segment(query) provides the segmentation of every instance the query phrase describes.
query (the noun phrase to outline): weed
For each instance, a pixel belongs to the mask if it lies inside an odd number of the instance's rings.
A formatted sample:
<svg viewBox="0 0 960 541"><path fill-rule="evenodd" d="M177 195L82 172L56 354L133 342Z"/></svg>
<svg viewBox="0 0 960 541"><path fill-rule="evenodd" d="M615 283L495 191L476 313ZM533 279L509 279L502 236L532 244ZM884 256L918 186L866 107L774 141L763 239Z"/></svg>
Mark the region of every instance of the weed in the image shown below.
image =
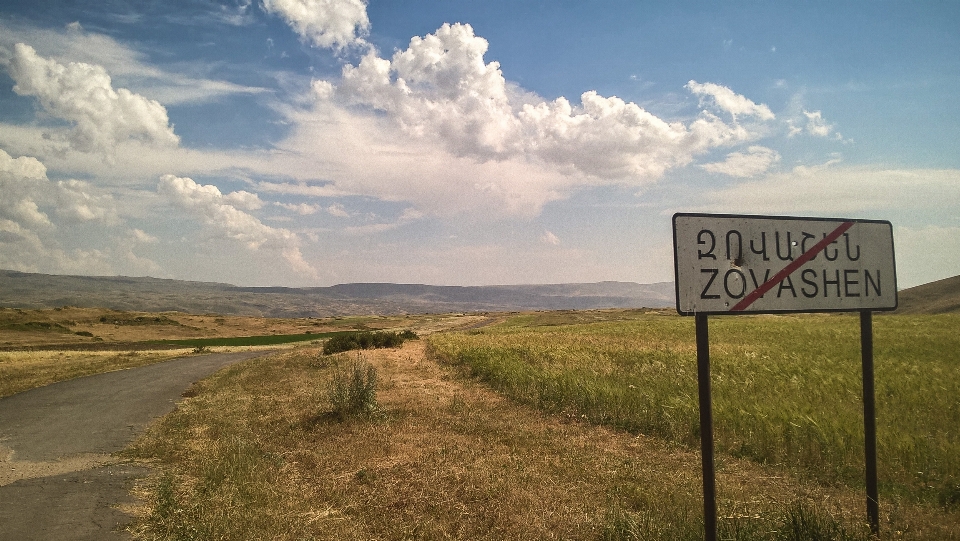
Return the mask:
<svg viewBox="0 0 960 541"><path fill-rule="evenodd" d="M371 484L375 481L377 477L376 472L370 470L366 468L362 468L355 473L354 478L358 483L367 485Z"/></svg>

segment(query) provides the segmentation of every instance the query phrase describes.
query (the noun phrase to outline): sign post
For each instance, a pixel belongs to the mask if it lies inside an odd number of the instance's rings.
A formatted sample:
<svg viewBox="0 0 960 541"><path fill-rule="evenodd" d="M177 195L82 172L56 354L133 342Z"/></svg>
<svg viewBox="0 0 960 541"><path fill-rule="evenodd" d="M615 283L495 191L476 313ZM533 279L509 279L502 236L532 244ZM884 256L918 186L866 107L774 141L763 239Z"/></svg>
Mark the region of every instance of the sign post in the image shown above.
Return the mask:
<svg viewBox="0 0 960 541"><path fill-rule="evenodd" d="M897 303L896 278L892 226L888 221L715 214L677 213L673 218L676 305L679 314L696 316L704 505L705 540L716 540L716 510L712 412L709 363L708 315L730 315L756 313L826 312L860 312L867 498L867 514L873 533L879 532L876 454L876 434L872 331L872 311L896 309Z"/></svg>
<svg viewBox="0 0 960 541"><path fill-rule="evenodd" d="M700 425L703 488L704 498L704 522L707 541L715 541L717 528L715 478L714 444L713 431L712 407L709 353L709 344L708 321L706 314L697 314L695 319L696 329Z"/></svg>

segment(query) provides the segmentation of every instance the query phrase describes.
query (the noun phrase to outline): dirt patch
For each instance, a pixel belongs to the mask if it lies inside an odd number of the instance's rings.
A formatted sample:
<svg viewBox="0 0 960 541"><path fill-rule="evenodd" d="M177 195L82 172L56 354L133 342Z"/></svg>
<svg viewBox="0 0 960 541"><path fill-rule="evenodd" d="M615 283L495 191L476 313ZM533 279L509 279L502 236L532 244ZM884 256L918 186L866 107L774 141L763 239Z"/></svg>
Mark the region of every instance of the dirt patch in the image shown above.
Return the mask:
<svg viewBox="0 0 960 541"><path fill-rule="evenodd" d="M26 479L37 479L81 471L117 463L116 459L108 455L91 453L50 461L16 461L15 452L0 445L0 487Z"/></svg>

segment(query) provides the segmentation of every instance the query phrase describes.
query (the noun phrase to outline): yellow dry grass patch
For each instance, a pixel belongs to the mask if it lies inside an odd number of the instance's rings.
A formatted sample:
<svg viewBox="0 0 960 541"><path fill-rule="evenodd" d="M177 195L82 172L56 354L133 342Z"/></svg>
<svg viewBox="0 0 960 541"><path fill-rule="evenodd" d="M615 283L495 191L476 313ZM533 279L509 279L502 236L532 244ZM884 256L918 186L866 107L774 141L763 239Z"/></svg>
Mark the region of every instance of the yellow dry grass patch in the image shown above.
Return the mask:
<svg viewBox="0 0 960 541"><path fill-rule="evenodd" d="M114 351L16 351L0 352L0 397L7 396L26 390L56 382L83 376L146 365L190 354L189 348L181 350L141 351L118 352Z"/></svg>

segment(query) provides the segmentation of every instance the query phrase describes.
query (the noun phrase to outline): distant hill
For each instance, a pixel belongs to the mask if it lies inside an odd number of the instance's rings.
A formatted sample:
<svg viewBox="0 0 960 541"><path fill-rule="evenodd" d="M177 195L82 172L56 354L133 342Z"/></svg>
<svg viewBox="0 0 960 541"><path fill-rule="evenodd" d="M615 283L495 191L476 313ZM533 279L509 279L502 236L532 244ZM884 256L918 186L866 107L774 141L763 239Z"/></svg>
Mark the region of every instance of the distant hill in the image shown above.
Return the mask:
<svg viewBox="0 0 960 541"><path fill-rule="evenodd" d="M0 307L17 308L53 308L62 306L99 307L120 310L153 312L174 311L199 314L210 313L229 315L272 317L325 317L343 315L378 315L532 310L669 307L674 305L674 287L672 282L649 284L614 282L575 284L486 286L437 286L387 283L349 284L315 288L241 287L221 283L185 281L144 277L100 277L51 275L0 270Z"/></svg>
<svg viewBox="0 0 960 541"><path fill-rule="evenodd" d="M900 314L931 314L960 312L960 275L903 290L898 293L898 309L893 313Z"/></svg>

